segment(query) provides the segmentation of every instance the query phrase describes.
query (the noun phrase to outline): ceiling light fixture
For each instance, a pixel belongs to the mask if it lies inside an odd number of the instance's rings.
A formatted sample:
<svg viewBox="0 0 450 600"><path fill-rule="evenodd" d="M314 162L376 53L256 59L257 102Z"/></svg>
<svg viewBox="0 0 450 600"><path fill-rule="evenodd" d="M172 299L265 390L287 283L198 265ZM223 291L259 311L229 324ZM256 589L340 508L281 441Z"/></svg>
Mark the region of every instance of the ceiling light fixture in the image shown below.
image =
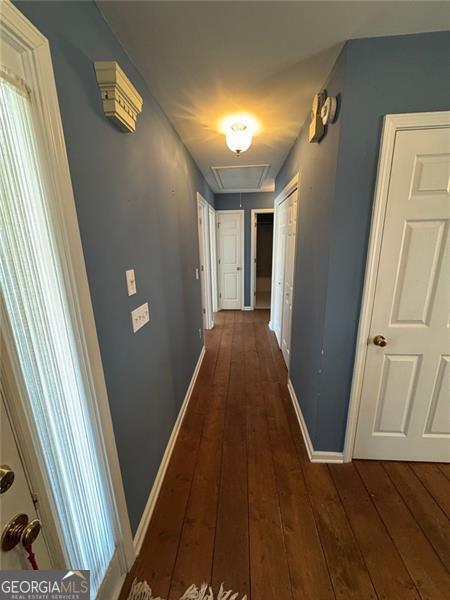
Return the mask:
<svg viewBox="0 0 450 600"><path fill-rule="evenodd" d="M232 124L226 134L226 142L229 149L233 152L235 152L238 157L250 147L252 143L252 133L248 126L244 123L241 122Z"/></svg>

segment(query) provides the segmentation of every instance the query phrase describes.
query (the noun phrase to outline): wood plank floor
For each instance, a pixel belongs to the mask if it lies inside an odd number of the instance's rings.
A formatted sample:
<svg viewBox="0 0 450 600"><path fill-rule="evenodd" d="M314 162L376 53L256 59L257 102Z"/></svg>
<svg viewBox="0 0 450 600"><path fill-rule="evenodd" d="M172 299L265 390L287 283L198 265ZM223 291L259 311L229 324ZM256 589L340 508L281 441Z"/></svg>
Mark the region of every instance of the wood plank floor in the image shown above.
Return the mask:
<svg viewBox="0 0 450 600"><path fill-rule="evenodd" d="M358 461L343 465L310 464L286 386L287 372L273 333L267 328L268 311L240 312L218 312L214 330L206 333L207 352L173 453L142 551L125 583L121 597L125 599L134 577L147 580L156 596L177 600L191 583L209 582L216 588L222 583L252 600L373 600L450 600L450 466L441 464Z"/></svg>

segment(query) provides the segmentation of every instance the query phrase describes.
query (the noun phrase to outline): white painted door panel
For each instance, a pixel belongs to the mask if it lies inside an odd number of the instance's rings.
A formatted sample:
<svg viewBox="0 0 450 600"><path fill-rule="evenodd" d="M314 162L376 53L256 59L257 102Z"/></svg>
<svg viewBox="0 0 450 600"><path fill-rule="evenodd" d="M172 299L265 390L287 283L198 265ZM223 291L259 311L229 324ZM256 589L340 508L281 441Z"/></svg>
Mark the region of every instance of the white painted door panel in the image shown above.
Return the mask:
<svg viewBox="0 0 450 600"><path fill-rule="evenodd" d="M450 136L448 128L401 131L397 133L392 164L371 326L355 445L355 457L439 461L450 461L450 405L449 272L450 170ZM373 337L379 333L387 338L387 347L373 345Z"/></svg>
<svg viewBox="0 0 450 600"><path fill-rule="evenodd" d="M200 271L201 295L202 299L203 329L212 329L214 325L212 298L212 290L210 240L209 215L209 209L206 201L198 194L197 198L198 210L198 225L199 247Z"/></svg>
<svg viewBox="0 0 450 600"><path fill-rule="evenodd" d="M6 409L3 398L3 392L0 392L0 464L9 466L15 472L15 478L13 484L7 491L0 495L0 531L15 516L19 513L26 513L30 521L38 518L32 498L16 441ZM0 570L17 570L32 569L23 547L19 544L16 548L7 552L0 549ZM44 532L41 532L33 545L33 550L40 569L51 569L52 565L44 537Z"/></svg>
<svg viewBox="0 0 450 600"><path fill-rule="evenodd" d="M282 321L283 309L284 287L285 268L286 240L288 217L288 204L286 199L277 207L276 250L275 281L274 321L273 326L280 348L282 343Z"/></svg>
<svg viewBox="0 0 450 600"><path fill-rule="evenodd" d="M220 308L238 310L242 308L242 296L243 292L242 285L242 212L230 212L223 213L218 213L218 220L219 272L219 300Z"/></svg>
<svg viewBox="0 0 450 600"><path fill-rule="evenodd" d="M297 214L297 200L298 194L296 190L285 200L287 216L285 228L285 262L284 275L283 298L283 307L281 337L281 348L286 365L289 367L290 360L291 340L292 313L293 303L294 279L295 248L296 240Z"/></svg>

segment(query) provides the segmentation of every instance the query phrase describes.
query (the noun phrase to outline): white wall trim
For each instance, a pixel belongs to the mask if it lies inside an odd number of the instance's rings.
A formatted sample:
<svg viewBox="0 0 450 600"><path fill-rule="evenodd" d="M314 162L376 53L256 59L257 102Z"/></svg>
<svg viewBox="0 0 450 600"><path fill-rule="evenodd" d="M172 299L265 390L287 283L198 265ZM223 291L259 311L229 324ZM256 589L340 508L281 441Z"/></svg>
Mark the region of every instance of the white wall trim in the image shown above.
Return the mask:
<svg viewBox="0 0 450 600"><path fill-rule="evenodd" d="M254 307L252 306L244 306L242 310L245 311L250 311L254 310Z"/></svg>
<svg viewBox="0 0 450 600"><path fill-rule="evenodd" d="M287 386L293 406L297 416L298 422L300 427L310 461L318 463L343 463L343 452L330 452L314 450L304 418L291 381L289 378Z"/></svg>
<svg viewBox="0 0 450 600"><path fill-rule="evenodd" d="M147 502L134 538L134 549L137 555L139 554L149 525L151 520L167 469L187 410L188 406L205 354L205 347L203 346L196 365L182 404L168 442L153 485L148 498Z"/></svg>
<svg viewBox="0 0 450 600"><path fill-rule="evenodd" d="M344 452L344 458L345 462L351 461L353 456L361 397L365 364L374 302L377 275L388 195L390 174L393 157L395 140L397 132L402 130L441 127L450 127L450 110L449 111L432 112L386 115L384 118L373 207L361 309L355 353L353 376L350 396Z"/></svg>
<svg viewBox="0 0 450 600"><path fill-rule="evenodd" d="M279 204L285 200L294 190L298 188L299 182L299 172L293 176L293 177L276 198L274 204L275 206Z"/></svg>
<svg viewBox="0 0 450 600"><path fill-rule="evenodd" d="M241 222L241 287L241 310L245 310L245 223L245 209L223 209L221 210L216 210L216 223L218 222L218 218L220 214L240 213ZM220 270L219 265L217 265L218 281L218 288L220 293ZM217 261L220 257L220 247L217 253ZM220 311L222 308L220 298L218 303Z"/></svg>
<svg viewBox="0 0 450 600"><path fill-rule="evenodd" d="M257 256L257 214L274 213L274 208L265 208L263 209L251 209L251 236L250 240L251 244L250 269L250 306L253 310L255 306L256 275L256 264L255 259ZM275 229L273 231L272 245L273 245Z"/></svg>

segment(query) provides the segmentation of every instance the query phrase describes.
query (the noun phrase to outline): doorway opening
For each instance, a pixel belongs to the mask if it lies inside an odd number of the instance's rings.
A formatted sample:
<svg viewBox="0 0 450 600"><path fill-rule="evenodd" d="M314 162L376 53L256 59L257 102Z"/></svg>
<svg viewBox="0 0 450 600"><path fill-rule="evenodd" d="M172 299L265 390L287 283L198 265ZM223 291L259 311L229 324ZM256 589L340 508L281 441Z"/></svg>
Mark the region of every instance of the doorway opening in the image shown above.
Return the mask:
<svg viewBox="0 0 450 600"><path fill-rule="evenodd" d="M272 273L273 253L274 217L274 209L253 209L252 212L251 244L252 252L251 262L252 270L252 288L251 295L253 309L269 309L271 304Z"/></svg>
<svg viewBox="0 0 450 600"><path fill-rule="evenodd" d="M212 329L214 326L214 314L217 310L217 286L216 261L215 211L199 193L197 193L198 230L199 248L199 275L201 287L203 329Z"/></svg>

